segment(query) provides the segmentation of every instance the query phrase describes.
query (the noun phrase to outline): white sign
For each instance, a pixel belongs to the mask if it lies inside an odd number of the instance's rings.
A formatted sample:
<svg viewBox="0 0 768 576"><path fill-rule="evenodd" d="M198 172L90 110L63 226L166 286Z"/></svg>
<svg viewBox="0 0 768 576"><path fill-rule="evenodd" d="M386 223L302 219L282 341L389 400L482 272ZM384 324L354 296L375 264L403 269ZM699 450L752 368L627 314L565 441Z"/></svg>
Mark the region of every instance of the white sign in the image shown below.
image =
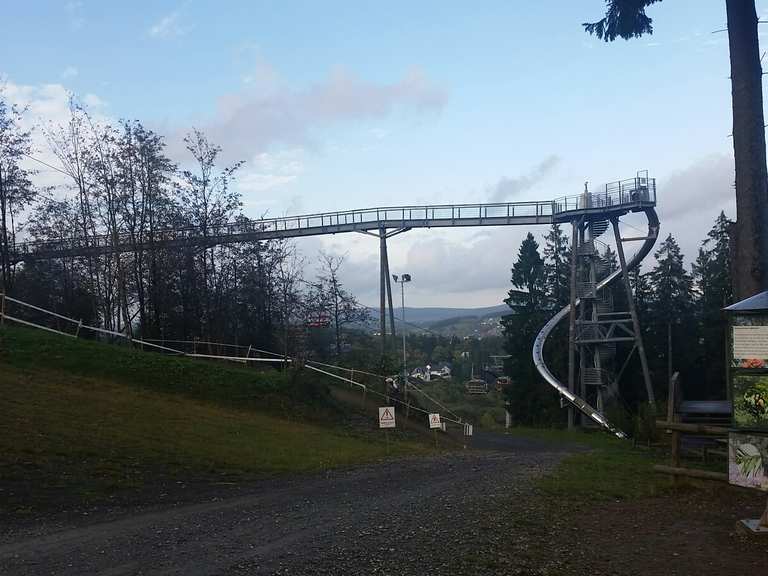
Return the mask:
<svg viewBox="0 0 768 576"><path fill-rule="evenodd" d="M473 425L471 424L464 424L464 435L467 436L472 436L473 434Z"/></svg>
<svg viewBox="0 0 768 576"><path fill-rule="evenodd" d="M396 428L395 415L395 406L388 406L386 407L379 407L379 428Z"/></svg>
<svg viewBox="0 0 768 576"><path fill-rule="evenodd" d="M430 413L428 416L430 429L437 428L441 428L441 424L440 415L439 413Z"/></svg>
<svg viewBox="0 0 768 576"><path fill-rule="evenodd" d="M759 359L763 360L768 359L768 326L737 326L733 328L733 353L734 359L740 360L745 359Z"/></svg>

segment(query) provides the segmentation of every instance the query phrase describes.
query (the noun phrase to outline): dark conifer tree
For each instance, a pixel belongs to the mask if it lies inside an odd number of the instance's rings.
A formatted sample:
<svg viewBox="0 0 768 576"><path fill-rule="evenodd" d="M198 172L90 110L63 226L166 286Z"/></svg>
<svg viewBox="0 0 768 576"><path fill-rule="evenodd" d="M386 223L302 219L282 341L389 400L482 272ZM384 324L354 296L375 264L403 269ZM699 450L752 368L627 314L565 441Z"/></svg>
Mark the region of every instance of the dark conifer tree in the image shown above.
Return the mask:
<svg viewBox="0 0 768 576"><path fill-rule="evenodd" d="M551 312L545 279L545 268L538 244L529 232L520 247L517 260L512 267L512 287L505 302L511 309L511 313L502 319L506 350L510 357L505 367L513 382L506 392L515 424L540 425L550 425L564 418L564 413L559 407L556 393L542 381L531 359L531 352L534 339Z"/></svg>
<svg viewBox="0 0 768 576"><path fill-rule="evenodd" d="M722 309L732 303L733 297L730 269L731 257L731 231L733 223L721 212L700 248L698 257L693 266L693 274L697 291L697 312L702 340L700 350L700 364L706 367L702 375L702 396L709 398L726 398L725 386L726 354L725 332L727 323Z"/></svg>

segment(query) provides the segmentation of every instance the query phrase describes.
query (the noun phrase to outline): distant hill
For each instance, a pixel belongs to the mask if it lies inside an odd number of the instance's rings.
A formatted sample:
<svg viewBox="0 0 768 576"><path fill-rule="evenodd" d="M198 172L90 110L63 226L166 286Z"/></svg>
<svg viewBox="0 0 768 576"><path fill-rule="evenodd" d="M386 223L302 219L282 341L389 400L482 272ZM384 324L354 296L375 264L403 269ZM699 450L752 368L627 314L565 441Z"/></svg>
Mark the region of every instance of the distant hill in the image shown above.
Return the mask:
<svg viewBox="0 0 768 576"><path fill-rule="evenodd" d="M453 319L479 318L483 318L491 316L501 316L509 313L509 306L502 304L497 306L474 308L420 307L406 307L405 309L407 322L423 325L430 325L435 323ZM398 318L401 317L401 308L396 308L395 313Z"/></svg>

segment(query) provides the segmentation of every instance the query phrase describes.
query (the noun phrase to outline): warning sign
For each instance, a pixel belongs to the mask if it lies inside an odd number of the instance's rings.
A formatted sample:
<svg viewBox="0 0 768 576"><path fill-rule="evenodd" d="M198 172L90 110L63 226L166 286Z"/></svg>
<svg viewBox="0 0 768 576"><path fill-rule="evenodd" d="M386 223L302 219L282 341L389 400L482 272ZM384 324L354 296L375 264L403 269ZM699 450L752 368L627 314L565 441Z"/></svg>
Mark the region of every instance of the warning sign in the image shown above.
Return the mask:
<svg viewBox="0 0 768 576"><path fill-rule="evenodd" d="M431 413L428 415L429 421L429 425L430 429L437 428L442 428L441 424L440 415L439 413Z"/></svg>
<svg viewBox="0 0 768 576"><path fill-rule="evenodd" d="M386 407L379 407L379 428L396 428L395 415L395 410L394 406L390 406Z"/></svg>

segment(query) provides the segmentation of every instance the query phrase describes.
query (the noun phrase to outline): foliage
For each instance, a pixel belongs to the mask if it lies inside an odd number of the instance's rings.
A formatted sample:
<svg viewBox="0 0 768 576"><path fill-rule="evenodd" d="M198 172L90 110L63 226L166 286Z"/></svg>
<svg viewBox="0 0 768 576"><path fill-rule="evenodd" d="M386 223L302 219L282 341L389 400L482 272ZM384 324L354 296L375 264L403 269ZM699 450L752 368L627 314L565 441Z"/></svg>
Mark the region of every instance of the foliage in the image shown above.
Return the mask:
<svg viewBox="0 0 768 576"><path fill-rule="evenodd" d="M733 301L731 270L731 233L734 223L721 212L700 248L697 259L693 266L693 276L697 290L696 310L702 342L700 352L702 360L706 362L707 368L702 375L703 391L707 397L724 398L725 394L722 376L726 371L725 352L727 323L723 309Z"/></svg>
<svg viewBox="0 0 768 576"><path fill-rule="evenodd" d="M511 309L511 313L501 320L506 340L505 348L510 357L505 367L512 381L507 393L510 413L515 424L549 425L562 419L557 397L551 388L543 382L531 361L530 352L536 335L551 312L551 297L547 291L544 261L538 251L538 244L530 232L520 246L517 259L512 268L512 287L505 302Z"/></svg>
<svg viewBox="0 0 768 576"><path fill-rule="evenodd" d="M48 124L42 131L66 183L37 194L19 160L30 151L30 132L20 128L24 111L9 104L0 89L0 280L5 291L26 301L103 328L149 339L225 342L302 355L307 347L316 346L316 354L341 353L342 332L365 315L354 299L338 282L339 260L321 276L321 292L306 289L300 260L290 242L275 240L220 245L216 239L226 225L256 231L261 224L241 214L242 200L234 184L243 162L223 163L224 151L199 130L192 130L184 139L185 151L177 163L168 157L164 138L137 121L102 122L72 97L64 124ZM32 241L66 240L86 254L15 264L8 255L20 228L19 217L26 217L26 232ZM329 334L308 333L309 317L318 305L334 318L334 350L327 345ZM189 228L210 241L193 247L184 241ZM88 254L87 249L97 245L108 249Z"/></svg>
<svg viewBox="0 0 768 576"><path fill-rule="evenodd" d="M561 229L560 224L553 223L548 233L544 236L545 244L543 252L545 281L552 304L557 309L561 308L569 303L570 285L570 249L567 235Z"/></svg>
<svg viewBox="0 0 768 576"><path fill-rule="evenodd" d="M652 19L646 15L645 8L662 0L607 0L607 8L605 17L595 22L582 24L587 32L607 42L613 41L618 37L628 40L635 37L640 37L645 34L653 34Z"/></svg>
<svg viewBox="0 0 768 576"><path fill-rule="evenodd" d="M654 268L645 273L639 268L632 271L630 277L655 391L663 398L666 388L671 330L672 370L679 372L684 397L692 399L717 399L725 397L724 337L726 328L722 308L731 303L730 274L730 234L732 223L721 213L703 243L691 272L687 268L679 246L671 234L656 248ZM540 257L535 239L530 234L522 243L512 271L512 288L506 301L512 312L503 319L506 351L512 356L505 368L512 381L507 397L515 425L560 426L565 416L552 389L541 380L530 358L534 339L544 323L563 303L558 303L559 284L564 281L560 263L569 250L563 234L552 228L544 238L546 260ZM639 361L630 344L618 343L616 356L602 366L617 371L632 352L619 383L619 395L606 404L609 419L642 440L653 439L653 413L646 414L646 394ZM567 380L568 323L562 322L552 333L546 344L545 354L549 368L563 381ZM618 268L617 253L607 245L600 255L603 270L598 280ZM618 283L610 289L616 310L626 310L626 292Z"/></svg>
<svg viewBox="0 0 768 576"><path fill-rule="evenodd" d="M20 230L19 217L35 198L37 192L30 179L33 173L24 167L23 160L31 151L31 131L23 128L23 117L26 110L7 103L4 97L4 86L0 85L0 289L7 291L11 290L14 282L15 271L10 258L10 252L16 241L16 233Z"/></svg>

